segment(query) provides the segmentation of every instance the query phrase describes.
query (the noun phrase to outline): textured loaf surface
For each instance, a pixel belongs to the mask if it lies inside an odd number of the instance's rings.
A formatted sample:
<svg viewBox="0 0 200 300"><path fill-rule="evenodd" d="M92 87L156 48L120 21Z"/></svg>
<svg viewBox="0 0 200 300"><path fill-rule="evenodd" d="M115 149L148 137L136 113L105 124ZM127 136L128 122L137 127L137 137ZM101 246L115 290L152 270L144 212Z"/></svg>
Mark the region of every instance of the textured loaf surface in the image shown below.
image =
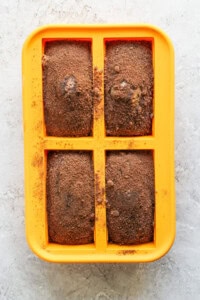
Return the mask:
<svg viewBox="0 0 200 300"><path fill-rule="evenodd" d="M151 42L143 41L133 41L129 42L125 41L109 42L106 48L105 71L105 110L106 130L106 134L112 136L133 136L150 135L152 130L153 104L153 76L152 55Z"/></svg>
<svg viewBox="0 0 200 300"><path fill-rule="evenodd" d="M56 41L54 42L47 42L45 48L45 54L43 57L43 87L44 109L46 128L47 134L51 136L86 136L91 135L92 129L93 106L92 93L92 64L90 43L86 42L68 41Z"/></svg>
<svg viewBox="0 0 200 300"><path fill-rule="evenodd" d="M109 238L110 242L121 244L138 244L153 241L154 219L154 172L152 155L150 152L140 151L135 152L110 152L107 157L106 172L106 188L107 210L107 221Z"/></svg>
<svg viewBox="0 0 200 300"><path fill-rule="evenodd" d="M94 184L93 165L91 156L89 153L81 152L53 152L48 155L47 180L47 204L48 222L49 238L51 242L62 244L87 244L93 242L94 218Z"/></svg>

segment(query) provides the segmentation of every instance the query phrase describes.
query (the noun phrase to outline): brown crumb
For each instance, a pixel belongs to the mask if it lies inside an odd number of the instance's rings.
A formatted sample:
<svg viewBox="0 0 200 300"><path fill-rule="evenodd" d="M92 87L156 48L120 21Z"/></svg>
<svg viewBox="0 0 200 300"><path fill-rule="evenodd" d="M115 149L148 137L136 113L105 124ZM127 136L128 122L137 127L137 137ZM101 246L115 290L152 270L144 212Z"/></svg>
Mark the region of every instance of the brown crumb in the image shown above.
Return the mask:
<svg viewBox="0 0 200 300"><path fill-rule="evenodd" d="M117 210L111 210L110 214L115 217L118 217L119 215L119 211Z"/></svg>
<svg viewBox="0 0 200 300"><path fill-rule="evenodd" d="M112 180L108 180L107 183L107 187L113 187L114 185L113 181Z"/></svg>
<svg viewBox="0 0 200 300"><path fill-rule="evenodd" d="M103 201L102 198L97 198L97 202L98 204L102 204Z"/></svg>
<svg viewBox="0 0 200 300"><path fill-rule="evenodd" d="M120 69L120 68L117 64L114 68L115 72L119 73Z"/></svg>
<svg viewBox="0 0 200 300"><path fill-rule="evenodd" d="M137 253L136 252L136 250L122 250L118 251L118 254L121 255L129 255Z"/></svg>

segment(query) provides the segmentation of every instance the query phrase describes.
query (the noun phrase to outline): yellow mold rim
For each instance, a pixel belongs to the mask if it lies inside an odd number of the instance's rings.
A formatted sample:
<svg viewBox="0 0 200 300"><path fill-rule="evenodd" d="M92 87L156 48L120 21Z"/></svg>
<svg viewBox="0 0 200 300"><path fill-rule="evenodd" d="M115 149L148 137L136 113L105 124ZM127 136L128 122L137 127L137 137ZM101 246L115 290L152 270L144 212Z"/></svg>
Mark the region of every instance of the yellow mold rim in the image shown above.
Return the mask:
<svg viewBox="0 0 200 300"><path fill-rule="evenodd" d="M25 155L25 216L27 240L31 248L39 257L48 261L65 263L74 262L146 262L153 261L163 256L169 250L173 243L175 235L175 202L174 179L174 56L172 44L164 33L155 27L147 25L126 25L122 26L106 25L50 25L38 29L29 36L24 45L22 58L23 92L24 133ZM152 150L154 159L155 185L155 198L154 241L147 244L124 246L109 244L107 238L105 193L102 194L103 201L101 205L95 205L95 231L94 244L88 245L72 246L49 243L46 206L46 180L47 152L51 150L86 150L93 151L96 195L101 191L105 191L105 154L107 150L142 150L145 149ZM46 136L43 107L42 76L42 68L41 64L45 40L65 40L68 39L84 39L92 42L92 52L94 81L97 80L96 69L101 71L101 98L94 108L94 114L93 137L65 138ZM154 75L154 116L152 132L152 136L132 137L106 137L104 119L104 73L105 41L113 39L118 40L152 40Z"/></svg>

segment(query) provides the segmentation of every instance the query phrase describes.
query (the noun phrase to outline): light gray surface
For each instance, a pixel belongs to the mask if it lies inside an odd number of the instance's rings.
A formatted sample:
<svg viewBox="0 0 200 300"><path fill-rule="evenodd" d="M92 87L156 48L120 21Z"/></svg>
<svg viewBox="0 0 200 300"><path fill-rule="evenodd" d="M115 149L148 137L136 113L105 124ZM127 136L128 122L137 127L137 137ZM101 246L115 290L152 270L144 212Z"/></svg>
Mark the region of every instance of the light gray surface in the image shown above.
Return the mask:
<svg viewBox="0 0 200 300"><path fill-rule="evenodd" d="M0 142L0 288L0 299L30 300L55 299L160 299L200 299L200 190L199 186L200 164L200 18L200 2L196 0L185 0L151 1L139 0L133 1L123 0L119 1L109 0L74 0L68 1L60 0L0 0L0 7ZM164 30L171 38L175 48L176 62L176 182L177 204L177 234L176 241L171 251L162 259L154 263L133 265L125 264L57 265L43 262L33 255L27 246L24 233L23 161L22 103L21 98L21 50L23 42L29 33L37 27L49 23L150 23L158 26Z"/></svg>

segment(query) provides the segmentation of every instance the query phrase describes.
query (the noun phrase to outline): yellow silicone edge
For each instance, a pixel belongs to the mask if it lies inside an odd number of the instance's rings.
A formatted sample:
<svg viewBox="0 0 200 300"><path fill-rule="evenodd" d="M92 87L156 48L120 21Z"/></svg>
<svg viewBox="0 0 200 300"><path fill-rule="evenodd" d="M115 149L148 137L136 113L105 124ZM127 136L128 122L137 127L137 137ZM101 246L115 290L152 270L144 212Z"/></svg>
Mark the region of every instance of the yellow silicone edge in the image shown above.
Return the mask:
<svg viewBox="0 0 200 300"><path fill-rule="evenodd" d="M24 139L25 171L25 216L27 240L31 248L40 258L53 262L146 262L153 261L163 256L172 246L175 236L175 202L174 179L174 54L172 45L169 39L161 30L149 25L50 25L39 28L30 35L24 44L22 58L23 90ZM90 40L92 44L93 67L102 72L101 87L101 101L94 107L94 124L93 137L73 138L46 137L43 109L42 82L42 69L41 62L44 40L81 39ZM105 48L105 41L111 39L121 40L144 39L152 41L154 70L154 111L153 132L151 136L135 137L106 137L104 126L104 83L103 76ZM96 200L95 205L96 222L95 227L95 243L90 245L72 246L52 244L48 242L48 232L46 208L46 159L48 150L88 150L93 152L95 180L99 187L95 191L97 196L100 190L103 201L100 205ZM105 195L104 191L105 185L105 150L135 150L149 149L153 151L155 171L155 223L154 242L148 244L127 246L108 244L107 239Z"/></svg>

